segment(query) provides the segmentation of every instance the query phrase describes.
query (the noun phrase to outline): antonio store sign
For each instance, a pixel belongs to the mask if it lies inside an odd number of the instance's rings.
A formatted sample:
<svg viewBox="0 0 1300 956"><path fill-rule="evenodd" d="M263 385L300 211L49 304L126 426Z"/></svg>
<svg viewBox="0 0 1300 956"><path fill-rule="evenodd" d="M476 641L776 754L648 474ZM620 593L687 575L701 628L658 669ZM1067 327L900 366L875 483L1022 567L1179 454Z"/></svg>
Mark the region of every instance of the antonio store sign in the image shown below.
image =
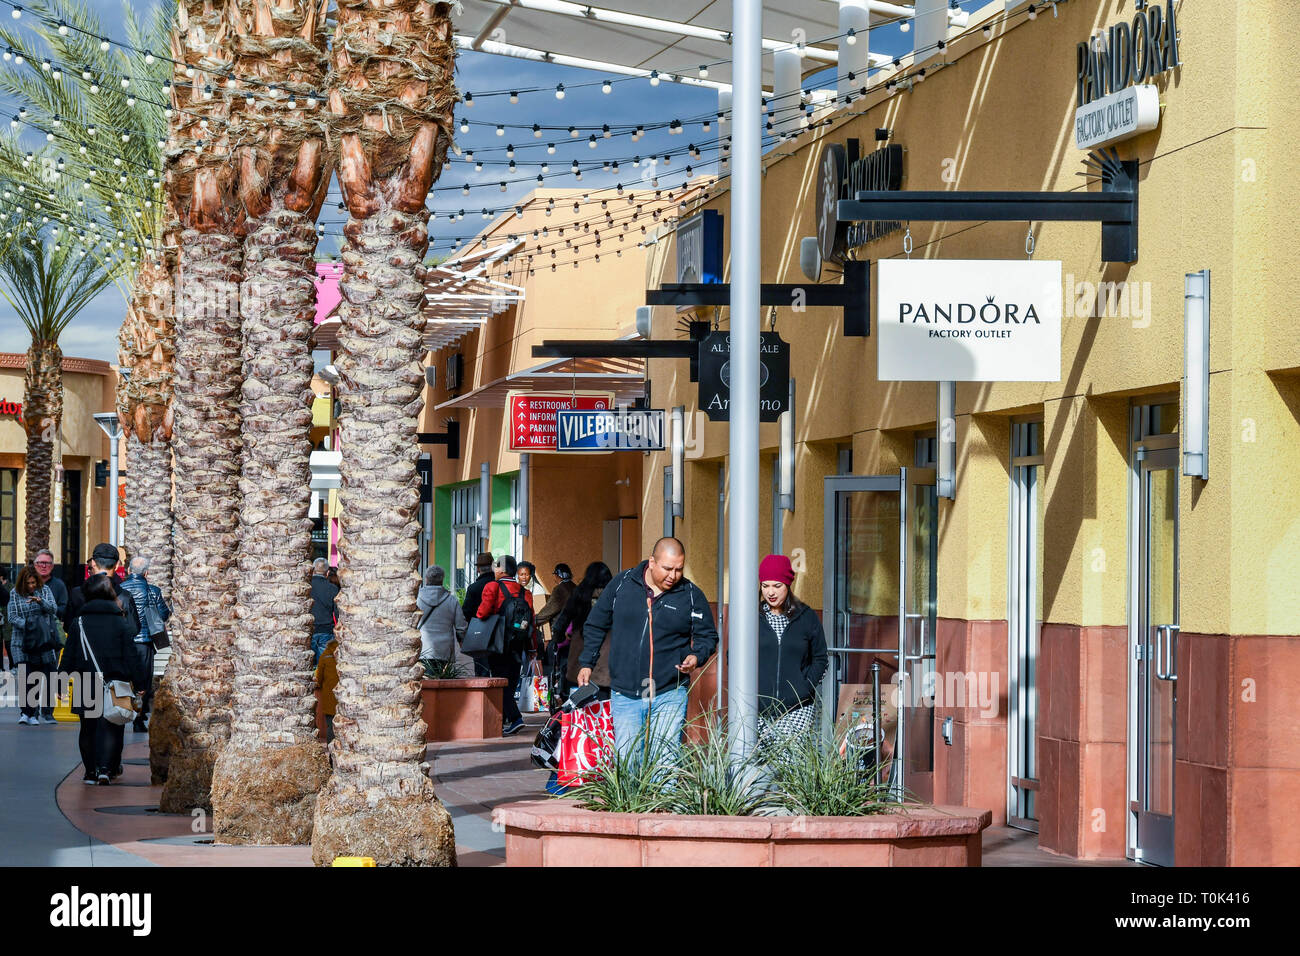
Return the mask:
<svg viewBox="0 0 1300 956"><path fill-rule="evenodd" d="M1156 3L1136 12L1131 23L1121 22L1111 26L1104 35L1077 44L1075 138L1078 149L1089 149L1122 140L1156 128L1160 120L1158 90L1143 81L1151 80L1180 65L1178 32L1174 0L1167 0L1164 10Z"/></svg>
<svg viewBox="0 0 1300 956"><path fill-rule="evenodd" d="M710 421L730 421L730 332L713 332L701 341L699 364L699 408L704 411ZM789 407L790 355L789 344L783 341L777 332L762 332L760 336L760 367L759 378L760 422L775 422Z"/></svg>
<svg viewBox="0 0 1300 956"><path fill-rule="evenodd" d="M1062 302L1062 274L1060 261L974 260L890 260L878 262L878 379L882 381L1059 381Z"/></svg>
<svg viewBox="0 0 1300 956"><path fill-rule="evenodd" d="M817 236L822 262L843 262L849 250L883 237L901 228L902 223L895 221L873 222L842 222L837 219L836 208L839 199L854 200L858 191L897 190L901 188L903 177L903 146L891 144L859 158L859 140L849 138L846 145L828 144L823 148L817 185Z"/></svg>

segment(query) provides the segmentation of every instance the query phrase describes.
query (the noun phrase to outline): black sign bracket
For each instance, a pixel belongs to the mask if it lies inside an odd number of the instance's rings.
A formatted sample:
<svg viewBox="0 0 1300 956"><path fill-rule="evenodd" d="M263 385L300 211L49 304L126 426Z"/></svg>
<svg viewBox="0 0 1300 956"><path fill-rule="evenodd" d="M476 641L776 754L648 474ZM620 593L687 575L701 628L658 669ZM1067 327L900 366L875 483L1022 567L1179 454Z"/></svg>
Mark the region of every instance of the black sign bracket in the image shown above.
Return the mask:
<svg viewBox="0 0 1300 956"><path fill-rule="evenodd" d="M1092 172L1079 174L1101 179L1100 192L1020 192L858 191L856 198L837 202L837 217L842 221L869 221L890 220L944 222L967 221L1094 221L1102 223L1102 261L1132 263L1138 258L1138 161L1120 159L1117 151L1096 150L1084 162Z"/></svg>

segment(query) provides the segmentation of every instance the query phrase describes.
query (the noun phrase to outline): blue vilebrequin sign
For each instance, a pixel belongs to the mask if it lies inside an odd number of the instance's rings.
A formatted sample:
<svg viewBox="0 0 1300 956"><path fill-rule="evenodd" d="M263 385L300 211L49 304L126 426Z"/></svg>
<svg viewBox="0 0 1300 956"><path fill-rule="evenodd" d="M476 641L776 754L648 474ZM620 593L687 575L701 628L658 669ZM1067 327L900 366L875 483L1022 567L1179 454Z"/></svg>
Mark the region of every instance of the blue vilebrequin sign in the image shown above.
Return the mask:
<svg viewBox="0 0 1300 956"><path fill-rule="evenodd" d="M651 410L621 410L605 411L583 410L561 410L557 412L557 452L601 452L630 450L643 451L660 451L665 449L665 413L663 409Z"/></svg>

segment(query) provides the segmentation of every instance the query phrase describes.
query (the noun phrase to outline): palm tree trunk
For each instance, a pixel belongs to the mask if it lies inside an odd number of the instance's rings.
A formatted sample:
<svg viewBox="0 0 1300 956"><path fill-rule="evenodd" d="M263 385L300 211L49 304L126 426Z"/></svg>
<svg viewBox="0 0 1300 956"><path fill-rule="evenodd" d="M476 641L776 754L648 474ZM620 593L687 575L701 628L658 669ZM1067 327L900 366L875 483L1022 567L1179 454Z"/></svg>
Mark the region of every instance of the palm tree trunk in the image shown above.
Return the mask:
<svg viewBox="0 0 1300 956"><path fill-rule="evenodd" d="M312 669L309 564L311 549L309 508L310 384L313 368L308 341L315 317L314 215L286 208L279 196L270 211L256 222L245 241L245 276L242 291L245 378L241 408L245 440L241 484L241 585L238 592L232 734L215 767L212 798L217 842L284 845L310 842L317 794L331 772L325 746L316 736Z"/></svg>
<svg viewBox="0 0 1300 956"><path fill-rule="evenodd" d="M174 524L172 647L175 678L168 689L176 703L175 734L159 809L171 813L211 807L211 772L219 751L229 738L238 552L238 482L241 453L239 402L242 379L239 285L242 275L242 213L238 206L229 123L231 108L230 87L212 74L228 71L233 61L233 28L225 6L202 0L180 0L172 33L173 84L169 147L166 156L166 186L169 220L174 216L179 256L175 326L176 332L173 454Z"/></svg>
<svg viewBox="0 0 1300 956"><path fill-rule="evenodd" d="M328 186L330 165L317 116L305 106L291 109L277 98L252 108L237 103L231 122L232 141L238 142L239 196L248 219L240 300L245 375L240 408L244 441L240 486L240 587L237 593L232 735L215 766L212 793L215 833L219 843L302 844L310 841L317 795L331 772L324 743L316 737L312 666L309 566L312 552L309 511L312 358L309 343L315 315L315 218ZM273 10L259 0L239 0L235 26L236 72L282 90L320 89L327 73L325 0L284 0Z"/></svg>
<svg viewBox="0 0 1300 956"><path fill-rule="evenodd" d="M26 462L25 545L28 558L33 557L38 550L50 547L50 539L52 484L63 409L62 352L57 342L33 342L28 351L25 377L24 422L27 438Z"/></svg>
<svg viewBox="0 0 1300 956"><path fill-rule="evenodd" d="M243 247L235 235L189 228L181 236L180 293L176 319L177 330L174 453L175 500L173 594L173 656L178 660L173 694L177 703L179 746L171 756L160 808L165 812L185 812L194 807L209 808L212 767L229 734L237 578L240 427L241 342L238 297Z"/></svg>
<svg viewBox="0 0 1300 956"><path fill-rule="evenodd" d="M380 865L455 865L453 825L427 774L425 724L421 717L416 594L418 587L417 418L422 408L423 288L415 276L428 245L425 197L444 160L452 129L454 51L448 4L398 0L378 9L364 0L340 0L334 46L335 81L330 101L341 131L340 180L349 211L342 292L339 368L342 538L337 702L334 774L319 798L313 838L313 860L321 866L342 855L371 857Z"/></svg>

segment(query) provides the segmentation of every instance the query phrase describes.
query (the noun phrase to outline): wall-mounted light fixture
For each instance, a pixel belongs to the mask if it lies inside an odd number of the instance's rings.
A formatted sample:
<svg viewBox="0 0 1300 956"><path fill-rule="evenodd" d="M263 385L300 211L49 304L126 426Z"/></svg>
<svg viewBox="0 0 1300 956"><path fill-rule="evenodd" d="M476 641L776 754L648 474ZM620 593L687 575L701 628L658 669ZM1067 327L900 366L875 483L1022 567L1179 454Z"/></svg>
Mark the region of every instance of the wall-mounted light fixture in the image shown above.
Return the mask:
<svg viewBox="0 0 1300 956"><path fill-rule="evenodd" d="M672 466L665 466L663 472L663 537L671 537L675 535L674 510L672 500L673 470Z"/></svg>
<svg viewBox="0 0 1300 956"><path fill-rule="evenodd" d="M1183 390L1183 474L1208 480L1210 351L1210 269L1185 275L1185 376Z"/></svg>
<svg viewBox="0 0 1300 956"><path fill-rule="evenodd" d="M938 388L937 411L936 490L938 496L950 499L955 499L955 458L956 448L955 425L955 382L949 381L937 382Z"/></svg>
<svg viewBox="0 0 1300 956"><path fill-rule="evenodd" d="M672 423L671 510L673 517L684 517L685 410L685 406L675 406L671 412Z"/></svg>
<svg viewBox="0 0 1300 956"><path fill-rule="evenodd" d="M789 397L788 410L780 416L779 423L778 480L778 507L790 513L794 513L795 475L795 438L796 380L792 377L789 382Z"/></svg>
<svg viewBox="0 0 1300 956"><path fill-rule="evenodd" d="M482 543L480 550L488 550L487 545L490 541L491 509L491 495L490 466L485 461L480 468L479 526Z"/></svg>

